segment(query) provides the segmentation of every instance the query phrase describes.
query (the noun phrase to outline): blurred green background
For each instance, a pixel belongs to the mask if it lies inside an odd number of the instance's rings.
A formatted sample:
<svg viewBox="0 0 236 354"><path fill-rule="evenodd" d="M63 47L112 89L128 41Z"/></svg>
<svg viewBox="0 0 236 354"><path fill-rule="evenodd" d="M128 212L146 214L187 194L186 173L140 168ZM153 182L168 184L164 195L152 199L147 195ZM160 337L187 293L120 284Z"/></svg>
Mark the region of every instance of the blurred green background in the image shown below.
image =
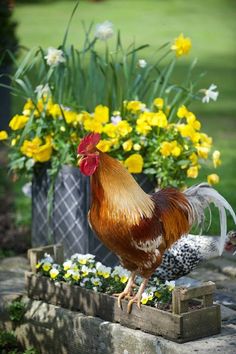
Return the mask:
<svg viewBox="0 0 236 354"><path fill-rule="evenodd" d="M222 166L216 170L221 180L220 184L216 187L228 200L236 210L235 176L236 172L236 89L235 85L236 71L236 46L235 42L236 24L235 18L236 10L236 0L200 0L196 1L180 0L107 0L101 1L81 0L78 10L74 17L70 30L68 42L80 47L84 35L82 21L89 25L93 20L94 24L109 20L114 24L115 30L121 30L123 43L127 45L135 40L136 45L149 44L151 46L142 52L142 57L148 61L155 60L154 51L165 42L171 41L181 33L192 39L192 51L187 57L180 58L174 76L176 80L183 78L190 63L194 58L199 58L195 75L206 71L206 75L202 80L201 88L208 88L212 83L216 84L220 93L217 102L212 102L208 104L196 103L191 107L201 121L205 132L214 138L214 148L220 150L222 154ZM31 48L39 45L45 48L51 46L56 47L61 43L68 19L76 2L71 0L61 1L28 1L18 0L15 5L14 16L18 23L18 35L21 45L27 48ZM12 113L21 111L19 100L14 99ZM24 56L25 51L21 50L19 60ZM230 228L235 228L231 221ZM112 48L112 38L109 44ZM193 180L192 184L197 181Z"/></svg>

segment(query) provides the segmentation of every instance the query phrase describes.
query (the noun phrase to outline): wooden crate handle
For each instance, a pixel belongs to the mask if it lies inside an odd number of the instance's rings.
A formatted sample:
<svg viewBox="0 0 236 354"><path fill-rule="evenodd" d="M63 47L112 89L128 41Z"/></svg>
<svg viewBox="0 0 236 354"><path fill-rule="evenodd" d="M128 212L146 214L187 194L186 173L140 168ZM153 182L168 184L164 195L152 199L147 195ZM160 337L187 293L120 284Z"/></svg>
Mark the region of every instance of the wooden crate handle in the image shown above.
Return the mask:
<svg viewBox="0 0 236 354"><path fill-rule="evenodd" d="M186 312L188 312L189 306L189 300L195 299L198 298L202 298L203 300L203 305L204 307L208 307L213 305L213 291L214 291L216 287L214 283L210 281L209 282L203 283L201 286L188 288L176 288L172 293L172 312L175 314L180 314Z"/></svg>
<svg viewBox="0 0 236 354"><path fill-rule="evenodd" d="M63 245L61 244L55 244L53 245L45 246L29 249L27 254L32 272L36 272L36 265L39 261L42 257L43 258L45 253L46 253L50 254L55 261L56 262L60 264L63 263L64 259L64 254Z"/></svg>

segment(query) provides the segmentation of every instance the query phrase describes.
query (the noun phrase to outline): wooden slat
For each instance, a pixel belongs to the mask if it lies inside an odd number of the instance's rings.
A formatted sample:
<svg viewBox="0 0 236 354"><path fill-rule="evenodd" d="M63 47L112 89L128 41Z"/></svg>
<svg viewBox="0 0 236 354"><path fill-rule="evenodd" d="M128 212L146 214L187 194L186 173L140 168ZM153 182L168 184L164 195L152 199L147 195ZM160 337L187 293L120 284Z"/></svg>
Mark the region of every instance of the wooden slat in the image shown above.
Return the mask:
<svg viewBox="0 0 236 354"><path fill-rule="evenodd" d="M55 261L56 262L60 264L63 263L64 259L64 256L63 245L59 244L54 244L56 245L52 245L40 247L29 249L27 255L30 263L31 269L34 272L36 272L36 264L37 264L39 260L43 258L45 253L47 253L51 255Z"/></svg>
<svg viewBox="0 0 236 354"><path fill-rule="evenodd" d="M189 300L195 298L201 297L205 295L209 295L212 294L216 287L214 283L210 281L208 282L203 284L203 285L196 287L181 289L180 294L180 300Z"/></svg>

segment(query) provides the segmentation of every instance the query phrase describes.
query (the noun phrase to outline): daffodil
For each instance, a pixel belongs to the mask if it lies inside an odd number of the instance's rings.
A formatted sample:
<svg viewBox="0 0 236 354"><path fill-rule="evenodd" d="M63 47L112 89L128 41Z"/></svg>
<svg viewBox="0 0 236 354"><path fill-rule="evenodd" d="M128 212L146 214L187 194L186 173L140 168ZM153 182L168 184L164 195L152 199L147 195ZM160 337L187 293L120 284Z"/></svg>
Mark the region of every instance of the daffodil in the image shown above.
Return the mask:
<svg viewBox="0 0 236 354"><path fill-rule="evenodd" d="M143 159L141 155L139 154L134 154L130 156L124 161L125 168L126 167L130 173L141 173L143 168Z"/></svg>
<svg viewBox="0 0 236 354"><path fill-rule="evenodd" d="M99 40L106 41L114 35L113 25L110 21L106 21L100 24L97 24L95 32L95 37L99 39Z"/></svg>
<svg viewBox="0 0 236 354"><path fill-rule="evenodd" d="M49 47L47 51L47 53L44 58L45 58L48 65L52 67L55 67L61 63L64 63L65 61L65 59L64 54L62 50L51 47Z"/></svg>
<svg viewBox="0 0 236 354"><path fill-rule="evenodd" d="M171 46L171 50L175 51L177 57L183 56L188 54L190 50L192 45L191 42L190 38L184 37L183 34L180 34L174 41L173 45Z"/></svg>
<svg viewBox="0 0 236 354"><path fill-rule="evenodd" d="M216 101L218 97L219 93L217 90L216 92L217 86L213 84L212 83L208 89L201 89L200 91L204 92L204 97L202 98L202 102L205 103L209 103L210 100Z"/></svg>

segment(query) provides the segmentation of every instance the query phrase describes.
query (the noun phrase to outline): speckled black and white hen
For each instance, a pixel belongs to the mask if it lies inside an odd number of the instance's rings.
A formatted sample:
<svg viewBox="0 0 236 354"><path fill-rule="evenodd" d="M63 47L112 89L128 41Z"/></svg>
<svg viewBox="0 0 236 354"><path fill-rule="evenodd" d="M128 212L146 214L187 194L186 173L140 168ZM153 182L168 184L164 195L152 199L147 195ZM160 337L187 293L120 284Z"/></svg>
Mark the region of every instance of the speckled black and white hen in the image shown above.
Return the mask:
<svg viewBox="0 0 236 354"><path fill-rule="evenodd" d="M228 210L234 220L236 225L236 217L234 211L226 200L218 193L216 191L212 192L208 185L204 184L197 185L199 186L194 186L186 191L186 195L190 201L197 196L199 203L199 212L203 210L201 203L205 203L205 199L201 197L201 189L204 189L204 196L208 195L208 203L213 203L218 208L220 219L220 236L186 235L178 240L168 249L164 253L161 265L156 270L153 276L157 277L161 280L175 280L190 273L194 269L202 262L222 255L224 249L229 252L233 251L236 255L236 233L235 231L227 233L227 225L226 210ZM194 205L195 209L195 212L198 213L196 200ZM198 218L204 220L204 215L199 215Z"/></svg>

